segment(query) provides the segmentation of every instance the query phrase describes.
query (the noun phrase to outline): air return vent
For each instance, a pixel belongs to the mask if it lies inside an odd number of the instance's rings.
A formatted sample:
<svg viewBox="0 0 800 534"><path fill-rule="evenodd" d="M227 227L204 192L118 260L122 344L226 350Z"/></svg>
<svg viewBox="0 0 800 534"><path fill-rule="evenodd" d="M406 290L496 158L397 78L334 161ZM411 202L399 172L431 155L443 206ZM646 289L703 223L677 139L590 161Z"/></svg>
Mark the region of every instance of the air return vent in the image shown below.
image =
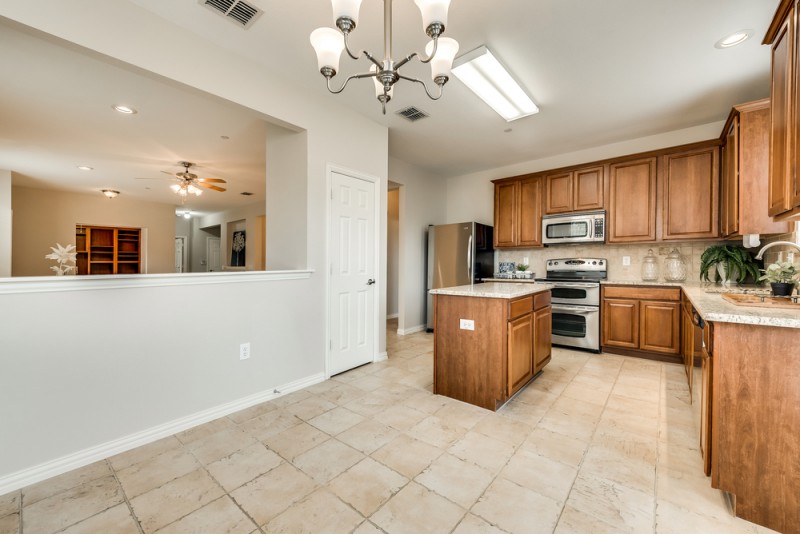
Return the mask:
<svg viewBox="0 0 800 534"><path fill-rule="evenodd" d="M403 109L395 112L405 118L411 122L414 122L429 116L427 113L413 106L408 107Z"/></svg>
<svg viewBox="0 0 800 534"><path fill-rule="evenodd" d="M209 8L233 22L242 27L247 28L264 12L261 10L241 0L199 0L199 3Z"/></svg>

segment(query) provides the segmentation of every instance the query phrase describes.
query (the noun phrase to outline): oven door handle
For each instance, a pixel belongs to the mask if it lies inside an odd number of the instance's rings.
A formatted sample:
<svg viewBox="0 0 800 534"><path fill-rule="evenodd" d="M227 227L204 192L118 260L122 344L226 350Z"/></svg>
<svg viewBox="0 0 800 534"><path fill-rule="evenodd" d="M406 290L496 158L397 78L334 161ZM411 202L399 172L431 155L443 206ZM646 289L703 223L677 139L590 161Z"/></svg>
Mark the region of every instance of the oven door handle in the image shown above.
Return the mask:
<svg viewBox="0 0 800 534"><path fill-rule="evenodd" d="M564 311L573 313L579 315L587 315L595 313L599 313L599 308L591 307L569 306L564 306L553 304L552 309L553 312L560 311L558 312Z"/></svg>
<svg viewBox="0 0 800 534"><path fill-rule="evenodd" d="M588 289L599 288L599 284L595 283L569 283L560 281L556 282L551 281L547 283L554 284L554 289L565 287L572 288L586 288Z"/></svg>

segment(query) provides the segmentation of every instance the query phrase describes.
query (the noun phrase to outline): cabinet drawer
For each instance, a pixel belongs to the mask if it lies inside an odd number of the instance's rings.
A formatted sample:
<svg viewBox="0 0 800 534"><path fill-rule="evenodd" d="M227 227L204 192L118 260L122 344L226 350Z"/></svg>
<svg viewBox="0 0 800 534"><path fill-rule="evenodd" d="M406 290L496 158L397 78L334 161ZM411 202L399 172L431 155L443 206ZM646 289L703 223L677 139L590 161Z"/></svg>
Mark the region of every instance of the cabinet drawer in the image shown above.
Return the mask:
<svg viewBox="0 0 800 534"><path fill-rule="evenodd" d="M540 293L534 295L534 300L533 309L538 310L551 304L551 291Z"/></svg>
<svg viewBox="0 0 800 534"><path fill-rule="evenodd" d="M655 300L680 301L681 293L680 288L667 288L635 286L604 286L603 291L605 298L623 298Z"/></svg>
<svg viewBox="0 0 800 534"><path fill-rule="evenodd" d="M533 307L533 296L528 296L509 302L509 320L516 318L532 311Z"/></svg>

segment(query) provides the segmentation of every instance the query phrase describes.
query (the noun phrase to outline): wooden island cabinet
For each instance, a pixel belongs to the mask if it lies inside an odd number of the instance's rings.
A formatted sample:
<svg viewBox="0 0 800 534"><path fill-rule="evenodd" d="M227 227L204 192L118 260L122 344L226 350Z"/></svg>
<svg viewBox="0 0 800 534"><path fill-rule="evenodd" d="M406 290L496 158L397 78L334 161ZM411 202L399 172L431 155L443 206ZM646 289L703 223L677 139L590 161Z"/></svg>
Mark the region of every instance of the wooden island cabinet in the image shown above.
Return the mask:
<svg viewBox="0 0 800 534"><path fill-rule="evenodd" d="M487 283L434 290L434 393L446 396L495 411L533 379L551 359L551 305L549 285L538 284Z"/></svg>

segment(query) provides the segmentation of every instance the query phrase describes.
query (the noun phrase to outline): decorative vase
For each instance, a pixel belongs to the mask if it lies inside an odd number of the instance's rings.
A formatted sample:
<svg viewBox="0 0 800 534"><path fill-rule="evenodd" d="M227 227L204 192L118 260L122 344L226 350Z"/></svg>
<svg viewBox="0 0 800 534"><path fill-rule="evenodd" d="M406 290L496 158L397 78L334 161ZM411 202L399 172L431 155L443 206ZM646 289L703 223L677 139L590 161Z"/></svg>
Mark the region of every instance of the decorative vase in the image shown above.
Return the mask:
<svg viewBox="0 0 800 534"><path fill-rule="evenodd" d="M652 249L648 249L648 254L643 258L641 277L643 281L657 281L659 277L659 268L656 257Z"/></svg>
<svg viewBox="0 0 800 534"><path fill-rule="evenodd" d="M686 279L687 275L687 267L676 247L674 248L667 257L664 264L665 269L664 278L667 281L682 281Z"/></svg>
<svg viewBox="0 0 800 534"><path fill-rule="evenodd" d="M794 289L794 284L790 282L778 282L774 283L770 283L772 294L774 296L790 296Z"/></svg>
<svg viewBox="0 0 800 534"><path fill-rule="evenodd" d="M739 275L739 270L735 265L731 270L731 274L727 273L727 269L724 263L718 263L716 266L722 284L728 285L732 282L737 282Z"/></svg>

